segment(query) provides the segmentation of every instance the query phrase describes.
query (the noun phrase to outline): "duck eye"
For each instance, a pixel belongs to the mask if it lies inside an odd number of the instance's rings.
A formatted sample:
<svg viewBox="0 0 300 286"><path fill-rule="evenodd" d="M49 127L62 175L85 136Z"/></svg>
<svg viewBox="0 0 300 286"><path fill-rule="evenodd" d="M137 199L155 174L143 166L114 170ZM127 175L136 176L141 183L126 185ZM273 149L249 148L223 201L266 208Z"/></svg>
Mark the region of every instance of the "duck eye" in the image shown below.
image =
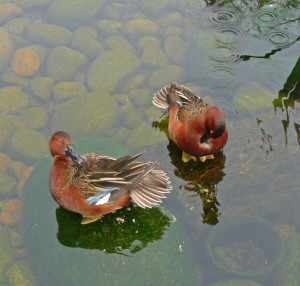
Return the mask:
<svg viewBox="0 0 300 286"><path fill-rule="evenodd" d="M60 139L58 139L58 142L62 143L62 140Z"/></svg>

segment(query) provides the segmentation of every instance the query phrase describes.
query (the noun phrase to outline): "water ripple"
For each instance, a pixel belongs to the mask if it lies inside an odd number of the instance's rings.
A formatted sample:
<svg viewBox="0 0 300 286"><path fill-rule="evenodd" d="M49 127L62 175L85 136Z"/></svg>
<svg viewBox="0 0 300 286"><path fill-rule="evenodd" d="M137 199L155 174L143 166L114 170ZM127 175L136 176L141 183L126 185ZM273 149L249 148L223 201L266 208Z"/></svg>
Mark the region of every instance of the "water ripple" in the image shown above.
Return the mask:
<svg viewBox="0 0 300 286"><path fill-rule="evenodd" d="M219 46L216 46L212 51L212 52L209 57L213 60L220 63L226 62L237 63L239 59L239 56L237 55L235 47L230 45L223 45Z"/></svg>
<svg viewBox="0 0 300 286"><path fill-rule="evenodd" d="M269 33L268 33L266 37L268 41L269 42L279 48L287 47L291 45L294 41L289 35L284 33L285 32L279 31L274 31Z"/></svg>
<svg viewBox="0 0 300 286"><path fill-rule="evenodd" d="M211 9L210 13L207 16L207 21L216 25L235 25L240 22L240 18L237 12L232 9L227 9L229 8L224 9L214 8L215 9Z"/></svg>
<svg viewBox="0 0 300 286"><path fill-rule="evenodd" d="M225 26L221 27L217 27L213 32L215 38L217 42L224 44L232 44L230 45L236 44L241 42L241 41L244 37L244 33L240 30L237 28L229 26Z"/></svg>
<svg viewBox="0 0 300 286"><path fill-rule="evenodd" d="M277 14L273 8L263 8L265 9L260 9L256 14L254 18L255 21L258 25L263 26L269 27L276 26L279 22L279 18Z"/></svg>
<svg viewBox="0 0 300 286"><path fill-rule="evenodd" d="M236 82L236 76L237 72L234 66L230 65L224 65L220 64L215 66L210 69L206 75L206 80L207 84L213 88L226 88L231 86L235 84Z"/></svg>

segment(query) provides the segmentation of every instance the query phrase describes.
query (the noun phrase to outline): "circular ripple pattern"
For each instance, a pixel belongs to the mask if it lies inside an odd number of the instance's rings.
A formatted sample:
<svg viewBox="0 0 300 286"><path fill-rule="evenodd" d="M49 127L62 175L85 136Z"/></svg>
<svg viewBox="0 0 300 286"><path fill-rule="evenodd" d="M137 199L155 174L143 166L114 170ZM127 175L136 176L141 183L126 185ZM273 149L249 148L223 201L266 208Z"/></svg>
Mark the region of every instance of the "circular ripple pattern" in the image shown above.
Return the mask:
<svg viewBox="0 0 300 286"><path fill-rule="evenodd" d="M217 42L224 44L228 44L232 45L238 43L242 42L241 41L244 37L244 33L240 30L234 27L228 26L225 26L221 27L217 27L213 32L215 38Z"/></svg>
<svg viewBox="0 0 300 286"><path fill-rule="evenodd" d="M237 25L235 24L239 23L240 19L239 15L233 10L223 8L225 9L212 9L208 15L207 16L207 21L212 23L216 25Z"/></svg>
<svg viewBox="0 0 300 286"><path fill-rule="evenodd" d="M215 66L208 72L206 76L206 80L209 86L213 88L224 88L229 87L235 84L237 71L236 70L233 66L229 65L219 65Z"/></svg>
<svg viewBox="0 0 300 286"><path fill-rule="evenodd" d="M262 26L275 26L278 24L279 20L277 13L274 10L270 9L262 9L256 13L255 18L254 18L256 23Z"/></svg>
<svg viewBox="0 0 300 286"><path fill-rule="evenodd" d="M280 31L273 31L275 32L270 32L266 37L269 42L277 47L282 48L282 47L286 47L290 46L293 42L293 41L290 37L290 36Z"/></svg>
<svg viewBox="0 0 300 286"><path fill-rule="evenodd" d="M234 47L230 45L224 45L222 46L218 46L213 49L210 55L210 58L215 61L219 63L227 62L236 63L238 62L239 58L239 56L237 55Z"/></svg>

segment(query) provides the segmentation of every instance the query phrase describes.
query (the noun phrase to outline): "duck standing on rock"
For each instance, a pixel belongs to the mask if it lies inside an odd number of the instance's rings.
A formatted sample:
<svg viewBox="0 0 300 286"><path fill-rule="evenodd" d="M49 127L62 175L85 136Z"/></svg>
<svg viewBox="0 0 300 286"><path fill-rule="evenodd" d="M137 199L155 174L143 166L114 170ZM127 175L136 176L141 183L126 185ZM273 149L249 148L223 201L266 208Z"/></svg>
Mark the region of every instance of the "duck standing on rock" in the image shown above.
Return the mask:
<svg viewBox="0 0 300 286"><path fill-rule="evenodd" d="M199 159L203 162L207 159L212 159L214 158L213 154L221 150L226 144L228 137L225 120L225 115L222 109L216 107L212 107L198 97L187 87L172 82L171 85L163 88L153 97L153 103L156 107L167 109L169 113L169 121L168 128L170 136L179 148L183 150L182 159L185 163L191 159L196 161L196 157L200 157Z"/></svg>
<svg viewBox="0 0 300 286"><path fill-rule="evenodd" d="M50 141L50 150L54 159L51 166L49 179L50 191L55 201L61 206L67 210L81 214L83 218L81 224L87 224L93 222L99 219L104 215L115 211L129 204L131 199L138 205L143 208L149 208L162 202L160 198L165 198L165 193L169 193L171 186L169 179L163 171L154 169L159 164L156 162L141 162L135 161L142 153L133 156L129 155L118 159L97 153L89 153L81 156L75 152L73 140L67 132L59 131L54 134Z"/></svg>

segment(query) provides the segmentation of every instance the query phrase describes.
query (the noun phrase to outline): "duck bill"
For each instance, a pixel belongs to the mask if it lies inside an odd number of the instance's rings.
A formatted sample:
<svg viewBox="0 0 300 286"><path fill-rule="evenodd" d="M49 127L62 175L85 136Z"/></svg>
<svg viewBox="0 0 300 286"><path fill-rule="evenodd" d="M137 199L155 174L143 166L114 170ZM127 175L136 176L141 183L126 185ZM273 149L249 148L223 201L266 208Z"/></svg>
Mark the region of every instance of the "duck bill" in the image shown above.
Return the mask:
<svg viewBox="0 0 300 286"><path fill-rule="evenodd" d="M65 155L69 156L73 161L79 164L81 164L83 162L83 158L77 153L72 145L67 145L67 150L65 151Z"/></svg>

